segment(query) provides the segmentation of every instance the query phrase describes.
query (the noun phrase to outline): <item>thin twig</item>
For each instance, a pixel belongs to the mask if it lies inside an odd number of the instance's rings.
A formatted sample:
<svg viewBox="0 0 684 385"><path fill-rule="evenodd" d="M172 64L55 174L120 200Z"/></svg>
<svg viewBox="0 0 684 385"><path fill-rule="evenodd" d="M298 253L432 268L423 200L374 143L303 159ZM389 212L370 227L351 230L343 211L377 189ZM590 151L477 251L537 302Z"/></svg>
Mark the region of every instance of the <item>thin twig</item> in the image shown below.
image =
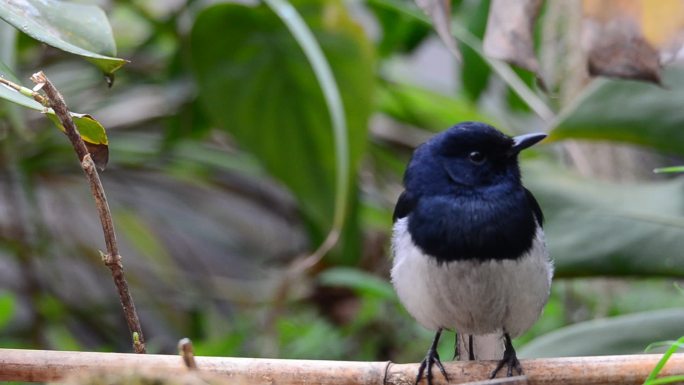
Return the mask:
<svg viewBox="0 0 684 385"><path fill-rule="evenodd" d="M178 346L179 353L182 357L185 364L188 369L193 370L197 370L198 368L194 355L193 345L189 338L184 338L179 341Z"/></svg>
<svg viewBox="0 0 684 385"><path fill-rule="evenodd" d="M133 342L133 348L136 353L146 353L142 330L132 297L129 290L118 249L114 227L108 203L95 165L72 119L65 102L61 94L41 71L33 75L30 79L38 85L33 91L43 90L47 96L48 105L53 109L65 129L65 133L71 142L80 161L83 170L88 180L96 205L103 230L107 252L103 257L104 264L110 269L120 300Z"/></svg>

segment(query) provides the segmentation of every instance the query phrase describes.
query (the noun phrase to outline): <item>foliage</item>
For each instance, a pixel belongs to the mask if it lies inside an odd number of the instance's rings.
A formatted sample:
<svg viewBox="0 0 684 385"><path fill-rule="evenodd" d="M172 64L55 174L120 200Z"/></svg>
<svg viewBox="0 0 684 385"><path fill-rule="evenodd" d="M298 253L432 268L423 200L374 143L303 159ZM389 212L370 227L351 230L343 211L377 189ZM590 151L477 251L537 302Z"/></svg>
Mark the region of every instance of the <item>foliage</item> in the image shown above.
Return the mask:
<svg viewBox="0 0 684 385"><path fill-rule="evenodd" d="M547 217L546 230L558 277L542 320L517 342L529 355L586 354L637 351L650 341L680 337L681 310L661 310L676 305L669 280L684 276L681 252L684 208L681 179L613 181L580 174L566 161L570 140L632 143L659 155L682 154L680 99L682 70L673 66L664 72L665 89L642 83L596 80L582 89L579 97L555 100L553 92L564 95L564 82L553 83L551 95L534 89L531 75L483 55L482 43L489 2L454 2L452 30L463 54L463 62L438 74L444 78L460 73L461 82L424 80L441 65L423 57L423 47L441 43L429 34L429 20L411 2L372 0L352 6L339 1L296 0L253 4L184 2L104 1L101 8L54 1L21 2L39 7L40 17L27 22L26 9L6 8L0 16L29 37L3 25L0 36L0 74L17 84L42 68L66 96L70 108L90 113L98 126L91 134L81 126L82 134L111 145L111 165L102 177L114 214L128 278L139 307L150 351L173 352L179 336L193 338L198 354L410 361L421 357L431 337L404 312L387 279L389 264L387 247L393 204L401 188L401 174L413 148L431 135L461 120L483 120L510 133L548 129L556 147L543 146L522 160L525 183L538 198ZM36 114L44 107L25 95L0 86L0 290L0 336L10 345L36 348L126 350L128 343L117 300L97 251L101 236L87 190L64 137ZM342 236L335 249L313 268L305 271L290 268L317 248L340 217L345 221ZM111 90L100 79L123 65ZM84 7L79 15L93 15L86 23L74 23L72 7ZM301 19L284 19L282 11L291 5ZM364 20L374 20L378 35L372 38ZM453 345L445 342L441 348L447 358ZM121 59L117 57L111 38L117 39ZM320 74L328 66L333 83ZM622 327L634 327L628 341ZM654 306L637 305L647 296Z"/></svg>

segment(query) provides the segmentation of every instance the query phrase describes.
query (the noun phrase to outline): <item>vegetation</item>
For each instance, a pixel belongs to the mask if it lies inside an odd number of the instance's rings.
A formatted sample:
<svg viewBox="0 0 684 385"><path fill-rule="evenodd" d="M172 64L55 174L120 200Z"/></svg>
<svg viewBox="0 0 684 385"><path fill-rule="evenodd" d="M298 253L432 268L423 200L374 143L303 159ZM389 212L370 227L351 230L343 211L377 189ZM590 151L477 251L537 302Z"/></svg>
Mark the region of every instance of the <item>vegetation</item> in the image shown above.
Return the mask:
<svg viewBox="0 0 684 385"><path fill-rule="evenodd" d="M672 65L662 73L663 86L628 80L588 79L583 65L573 67L564 60L581 48L574 35L551 35L548 26L565 16L552 2L542 12L536 38L547 90L540 90L533 74L484 57L481 46L490 2L458 1L453 3L454 34L459 38L463 61L458 64L434 36L429 21L412 2L374 0L362 2L269 0L255 5L193 1L99 1L105 12L82 4L27 0L24 6L9 6L0 11L0 28L0 75L27 88L29 74L42 69L62 92L72 110L93 115L78 124L85 141L109 147L109 164L101 176L111 205L125 267L150 352L174 353L179 337L191 337L198 355L416 361L431 337L402 310L387 279L390 262L387 249L393 205L401 187L401 176L413 148L432 134L462 120L485 120L510 133L547 130L551 138L522 160L524 179L544 209L549 247L557 269L552 296L541 320L517 342L522 357L641 352L650 343L681 337L682 295L673 282L684 277L684 183L673 174L651 174L652 168L679 164L684 151L683 116L684 70ZM68 143L50 121L34 111L44 107L24 95L0 86L0 337L3 347L130 351L130 341L114 289L97 249L104 246L89 190ZM443 342L443 357L450 356L453 343Z"/></svg>

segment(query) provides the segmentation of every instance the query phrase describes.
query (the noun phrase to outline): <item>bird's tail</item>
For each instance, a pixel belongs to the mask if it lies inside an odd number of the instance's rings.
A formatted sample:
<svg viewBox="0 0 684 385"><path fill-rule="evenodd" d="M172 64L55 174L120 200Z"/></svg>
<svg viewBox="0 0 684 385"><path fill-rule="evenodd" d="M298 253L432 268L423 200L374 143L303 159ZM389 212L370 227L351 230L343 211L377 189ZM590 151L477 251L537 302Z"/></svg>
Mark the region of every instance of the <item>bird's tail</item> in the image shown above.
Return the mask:
<svg viewBox="0 0 684 385"><path fill-rule="evenodd" d="M470 342L470 335L459 333L457 337L457 347L460 361L467 361L473 358L476 360L501 360L503 356L505 346L501 333L496 333L481 335L472 335L472 345Z"/></svg>

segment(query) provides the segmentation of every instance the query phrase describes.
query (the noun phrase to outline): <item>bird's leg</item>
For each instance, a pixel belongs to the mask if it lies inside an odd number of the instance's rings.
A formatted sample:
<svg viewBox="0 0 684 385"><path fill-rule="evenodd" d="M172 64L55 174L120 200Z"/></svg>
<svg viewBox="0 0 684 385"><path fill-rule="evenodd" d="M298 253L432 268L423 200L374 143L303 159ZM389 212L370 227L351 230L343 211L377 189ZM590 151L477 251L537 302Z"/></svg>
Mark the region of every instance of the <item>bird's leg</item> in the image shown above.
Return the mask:
<svg viewBox="0 0 684 385"><path fill-rule="evenodd" d="M512 378L513 374L514 367L519 376L523 373L521 365L517 358L515 350L512 344L511 338L508 333L504 333L505 343L505 349L503 357L501 361L500 360L490 377L491 379L495 378L500 369L502 369L504 365L507 365L507 376Z"/></svg>
<svg viewBox="0 0 684 385"><path fill-rule="evenodd" d="M440 360L439 355L437 351L437 346L443 329L439 328L436 333L433 341L425 357L422 361L419 368L418 374L416 378L415 384L417 385L420 381L426 369L427 369L426 375L425 375L428 385L432 385L432 367L435 363L447 382L449 381L448 376Z"/></svg>
<svg viewBox="0 0 684 385"><path fill-rule="evenodd" d="M473 339L473 335L468 335L468 345L466 349L468 353L468 359L471 361L475 360L474 346ZM461 346L461 342L459 340L463 335L457 334L456 338L454 355L453 359L460 359L462 353L460 350ZM465 342L462 343L465 344Z"/></svg>

